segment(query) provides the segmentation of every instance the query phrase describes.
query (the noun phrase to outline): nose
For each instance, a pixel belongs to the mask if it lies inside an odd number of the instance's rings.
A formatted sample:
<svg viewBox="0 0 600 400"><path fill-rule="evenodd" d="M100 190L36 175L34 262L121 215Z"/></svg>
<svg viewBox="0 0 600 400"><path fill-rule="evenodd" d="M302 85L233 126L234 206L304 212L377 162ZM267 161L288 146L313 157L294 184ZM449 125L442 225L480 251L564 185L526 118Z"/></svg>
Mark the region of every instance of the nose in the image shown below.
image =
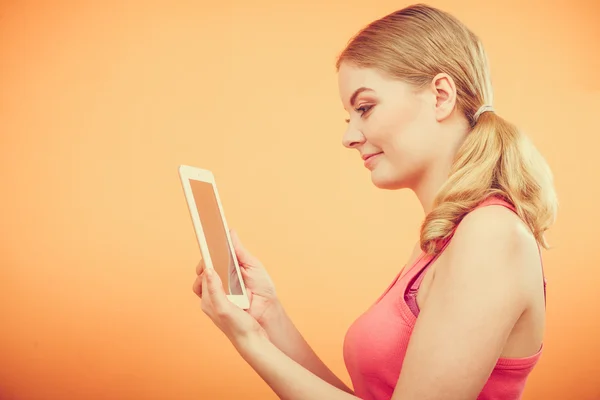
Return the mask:
<svg viewBox="0 0 600 400"><path fill-rule="evenodd" d="M350 148L354 148L359 145L365 143L365 138L361 131L355 128L353 128L351 124L348 124L348 127L346 131L343 136L342 143L345 147Z"/></svg>

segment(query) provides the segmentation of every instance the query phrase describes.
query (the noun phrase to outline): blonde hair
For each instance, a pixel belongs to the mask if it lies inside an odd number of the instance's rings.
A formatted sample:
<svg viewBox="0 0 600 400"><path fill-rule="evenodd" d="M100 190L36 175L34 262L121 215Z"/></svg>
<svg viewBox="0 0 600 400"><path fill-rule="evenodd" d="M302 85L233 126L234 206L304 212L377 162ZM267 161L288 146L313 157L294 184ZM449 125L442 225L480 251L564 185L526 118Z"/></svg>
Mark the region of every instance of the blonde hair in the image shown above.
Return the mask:
<svg viewBox="0 0 600 400"><path fill-rule="evenodd" d="M514 205L518 214L531 230L540 246L548 248L544 235L555 220L557 203L552 174L546 162L526 136L511 123L492 112L484 112L475 120L474 115L481 106L492 105L493 94L487 57L479 38L451 14L423 4L416 4L394 12L369 24L355 35L337 58L336 69L344 62L365 68L374 68L392 77L419 87L426 87L440 71L449 74L456 84L458 109L466 116L472 128L457 153L448 178L437 194L432 208L421 225L420 242L421 250L435 255L465 215L490 196L499 196Z"/></svg>

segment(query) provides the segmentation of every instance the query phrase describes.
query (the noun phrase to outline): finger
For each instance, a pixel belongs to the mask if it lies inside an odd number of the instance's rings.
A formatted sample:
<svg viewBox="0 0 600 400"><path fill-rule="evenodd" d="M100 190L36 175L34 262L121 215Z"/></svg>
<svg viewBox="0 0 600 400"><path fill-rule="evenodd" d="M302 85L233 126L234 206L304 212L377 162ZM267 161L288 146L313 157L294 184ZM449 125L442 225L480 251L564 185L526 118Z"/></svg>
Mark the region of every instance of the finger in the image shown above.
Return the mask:
<svg viewBox="0 0 600 400"><path fill-rule="evenodd" d="M207 273L206 269L201 275L196 278L200 281L200 289L204 296L202 299L201 306L202 311L207 315L215 322L214 308L212 304L211 299L209 295L207 295L208 291Z"/></svg>
<svg viewBox="0 0 600 400"><path fill-rule="evenodd" d="M240 268L240 273L241 271L242 278L244 281L245 282L249 281L252 277L250 276L252 271L247 268Z"/></svg>
<svg viewBox="0 0 600 400"><path fill-rule="evenodd" d="M246 289L246 293L249 301L249 304L252 304L253 294L252 290Z"/></svg>
<svg viewBox="0 0 600 400"><path fill-rule="evenodd" d="M202 288L205 295L209 297L211 303L214 309L219 314L225 314L231 304L227 298L222 285L222 282L218 274L212 268L208 268L203 275Z"/></svg>
<svg viewBox="0 0 600 400"><path fill-rule="evenodd" d="M193 292L201 298L202 298L202 278L203 274L199 274L194 281L192 288Z"/></svg>
<svg viewBox="0 0 600 400"><path fill-rule="evenodd" d="M202 273L205 268L205 263L203 257L198 263L196 267L196 274L199 275Z"/></svg>
<svg viewBox="0 0 600 400"><path fill-rule="evenodd" d="M247 250L242 243L237 233L238 232L231 228L230 233L231 237L233 246L238 260L242 267L250 266L262 266L260 261Z"/></svg>

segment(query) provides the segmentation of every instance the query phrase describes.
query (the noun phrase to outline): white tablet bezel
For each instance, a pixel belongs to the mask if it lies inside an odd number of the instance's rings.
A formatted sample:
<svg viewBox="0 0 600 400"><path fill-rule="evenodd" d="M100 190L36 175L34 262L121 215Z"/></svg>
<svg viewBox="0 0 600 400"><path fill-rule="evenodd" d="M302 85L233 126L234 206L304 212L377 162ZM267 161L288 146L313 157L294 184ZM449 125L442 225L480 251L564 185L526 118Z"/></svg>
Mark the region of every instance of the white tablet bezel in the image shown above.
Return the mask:
<svg viewBox="0 0 600 400"><path fill-rule="evenodd" d="M214 268L211 259L209 250L190 184L190 180L198 180L212 185L217 202L222 222L224 226L230 251L233 256L234 265L241 285L243 295L236 295L226 294L228 299L233 303L246 311L249 307L249 300L244 282L233 246L228 227L224 214L222 205L215 182L214 174L209 170L199 168L186 165L179 165L179 173L184 193L201 253L206 268ZM223 282L224 289L228 286L228 282Z"/></svg>

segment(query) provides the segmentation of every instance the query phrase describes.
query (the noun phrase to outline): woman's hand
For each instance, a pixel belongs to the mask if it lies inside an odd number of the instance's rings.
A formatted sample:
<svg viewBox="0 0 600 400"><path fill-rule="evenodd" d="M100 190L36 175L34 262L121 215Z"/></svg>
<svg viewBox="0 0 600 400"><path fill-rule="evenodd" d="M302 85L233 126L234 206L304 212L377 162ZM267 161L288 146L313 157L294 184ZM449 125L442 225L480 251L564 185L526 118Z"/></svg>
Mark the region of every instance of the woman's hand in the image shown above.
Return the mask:
<svg viewBox="0 0 600 400"><path fill-rule="evenodd" d="M193 285L193 290L202 300L202 309L225 334L233 341L244 336L249 332L255 332L258 328L252 325L246 317L253 319L261 329L259 333L265 336L264 325L269 319L276 318L281 309L278 300L273 282L261 262L244 248L236 232L232 229L230 232L234 249L246 288L250 304L247 312L242 310L227 299L222 281L216 272L212 277L208 272L213 270L205 267L204 260L200 261L196 268L197 277ZM224 302L219 301L224 298Z"/></svg>
<svg viewBox="0 0 600 400"><path fill-rule="evenodd" d="M235 230L231 230L230 233L234 249L246 288L249 297L250 305L248 312L263 328L268 318L275 318L277 313L281 310L274 285L269 275L261 262L246 249L241 242ZM193 286L193 290L201 299L203 293L201 276L205 268L204 260L201 260L196 267L196 272L198 276Z"/></svg>
<svg viewBox="0 0 600 400"><path fill-rule="evenodd" d="M218 274L211 268L205 268L199 277L203 294L202 301L202 309L205 314L209 316L215 325L225 334L238 350L246 346L247 343L255 339L260 338L268 339L267 334L254 317L234 304L228 299L224 290L222 282Z"/></svg>

